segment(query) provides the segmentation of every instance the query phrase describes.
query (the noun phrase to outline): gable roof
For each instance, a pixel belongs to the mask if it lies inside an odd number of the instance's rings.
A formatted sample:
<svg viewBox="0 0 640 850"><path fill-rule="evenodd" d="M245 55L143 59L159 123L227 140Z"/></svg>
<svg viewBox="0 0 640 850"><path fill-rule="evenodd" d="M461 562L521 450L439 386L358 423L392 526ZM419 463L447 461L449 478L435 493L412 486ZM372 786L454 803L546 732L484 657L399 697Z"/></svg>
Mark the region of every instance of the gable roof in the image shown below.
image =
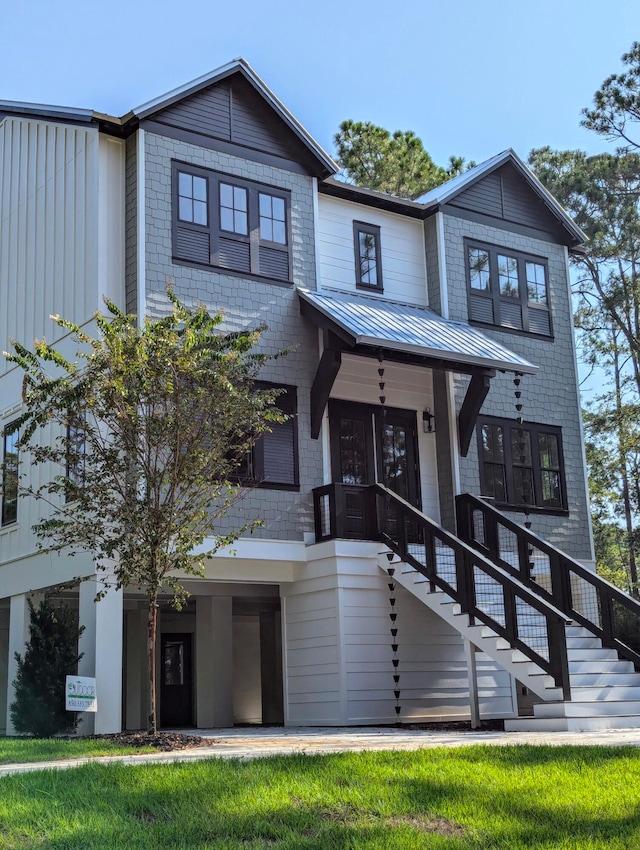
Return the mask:
<svg viewBox="0 0 640 850"><path fill-rule="evenodd" d="M326 176L334 174L340 169L330 156L308 132L275 95L244 59L238 58L217 69L133 109L121 119L123 124L136 120L140 121L151 118L171 106L235 74L241 74L274 111L311 154L320 167L321 175Z"/></svg>
<svg viewBox="0 0 640 850"><path fill-rule="evenodd" d="M415 201L424 206L426 212L434 211L443 205L450 202L484 178L509 163L520 175L535 194L565 230L569 232L575 244L581 244L587 240L586 236L556 199L543 185L518 155L510 148L491 158L428 192Z"/></svg>
<svg viewBox="0 0 640 850"><path fill-rule="evenodd" d="M442 206L450 203L484 179L508 165L512 167L545 208L546 213L550 214L569 237L569 243L573 249L587 241L586 235L573 221L567 212L512 149L508 149L433 189L415 200L404 199L347 183L333 177L328 177L318 185L322 193L378 208L417 218L425 219L437 212Z"/></svg>

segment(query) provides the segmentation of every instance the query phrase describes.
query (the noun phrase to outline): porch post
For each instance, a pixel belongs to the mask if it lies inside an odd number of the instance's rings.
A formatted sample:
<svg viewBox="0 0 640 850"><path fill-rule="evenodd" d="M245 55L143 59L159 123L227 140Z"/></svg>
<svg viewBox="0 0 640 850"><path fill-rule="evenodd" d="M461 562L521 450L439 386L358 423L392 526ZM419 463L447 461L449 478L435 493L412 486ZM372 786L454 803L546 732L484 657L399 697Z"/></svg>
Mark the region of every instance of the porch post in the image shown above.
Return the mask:
<svg viewBox="0 0 640 850"><path fill-rule="evenodd" d="M467 638L463 639L469 686L469 695L471 722L471 729L479 729L481 725L480 717L477 678L476 653L475 647Z"/></svg>
<svg viewBox="0 0 640 850"><path fill-rule="evenodd" d="M197 729L233 726L233 658L232 627L232 597L202 596L196 598L196 717Z"/></svg>
<svg viewBox="0 0 640 850"><path fill-rule="evenodd" d="M82 734L116 733L122 730L122 672L123 650L123 591L109 587L105 596L98 602L94 602L96 594L112 583L107 575L98 577L94 576L79 584L79 622L86 627L79 641L79 650L85 653L78 666L78 675L96 677L97 713L83 713L81 729Z"/></svg>

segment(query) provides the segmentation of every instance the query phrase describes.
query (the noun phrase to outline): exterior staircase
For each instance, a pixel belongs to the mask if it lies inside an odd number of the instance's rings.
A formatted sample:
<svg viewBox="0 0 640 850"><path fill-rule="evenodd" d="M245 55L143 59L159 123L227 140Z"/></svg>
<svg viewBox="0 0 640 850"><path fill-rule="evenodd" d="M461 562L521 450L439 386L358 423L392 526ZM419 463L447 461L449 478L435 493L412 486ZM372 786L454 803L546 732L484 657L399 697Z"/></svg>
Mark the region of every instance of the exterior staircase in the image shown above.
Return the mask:
<svg viewBox="0 0 640 850"><path fill-rule="evenodd" d="M640 727L640 604L531 532L513 522L484 501L471 496L458 497L458 537L453 536L385 488L376 484L381 537L394 555L393 562L381 557L380 567L514 677L542 701L533 705L533 715L505 720L506 731L561 731Z"/></svg>

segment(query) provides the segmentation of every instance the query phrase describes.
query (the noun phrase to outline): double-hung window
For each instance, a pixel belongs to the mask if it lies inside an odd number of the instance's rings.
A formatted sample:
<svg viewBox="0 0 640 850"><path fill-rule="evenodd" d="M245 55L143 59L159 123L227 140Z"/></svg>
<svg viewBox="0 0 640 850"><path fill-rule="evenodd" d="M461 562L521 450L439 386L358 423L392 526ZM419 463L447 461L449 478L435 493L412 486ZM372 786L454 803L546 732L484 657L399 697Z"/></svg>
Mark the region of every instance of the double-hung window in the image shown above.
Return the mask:
<svg viewBox="0 0 640 850"><path fill-rule="evenodd" d="M548 268L545 260L508 249L499 248L478 243L466 242L467 289L469 302L469 317L472 322L549 337L552 333L548 289Z"/></svg>
<svg viewBox="0 0 640 850"><path fill-rule="evenodd" d="M493 498L498 504L521 509L530 507L553 512L566 511L567 507L561 434L561 429L555 426L486 417L480 417L478 424L478 444L481 490L483 495Z"/></svg>
<svg viewBox="0 0 640 850"><path fill-rule="evenodd" d="M382 291L383 287L380 233L380 226L354 221L353 225L354 231L354 241L356 276L356 284L358 288Z"/></svg>
<svg viewBox="0 0 640 850"><path fill-rule="evenodd" d="M9 429L5 429L3 435L2 495L1 516L2 526L17 522L18 482L19 467L18 430L9 434Z"/></svg>
<svg viewBox="0 0 640 850"><path fill-rule="evenodd" d="M173 168L173 256L176 261L210 267L287 282L291 280L290 192L232 176L175 162Z"/></svg>

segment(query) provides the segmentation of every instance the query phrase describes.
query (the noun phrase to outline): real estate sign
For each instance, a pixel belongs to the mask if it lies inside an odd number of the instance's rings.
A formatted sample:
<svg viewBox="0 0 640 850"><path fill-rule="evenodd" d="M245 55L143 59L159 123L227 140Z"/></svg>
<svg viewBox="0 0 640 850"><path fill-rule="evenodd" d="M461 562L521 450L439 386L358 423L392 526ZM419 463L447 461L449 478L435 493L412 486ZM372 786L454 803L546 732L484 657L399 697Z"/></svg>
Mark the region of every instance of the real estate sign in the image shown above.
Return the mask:
<svg viewBox="0 0 640 850"><path fill-rule="evenodd" d="M66 710L70 711L97 712L96 683L96 678L73 676L67 676L65 688L66 700Z"/></svg>

